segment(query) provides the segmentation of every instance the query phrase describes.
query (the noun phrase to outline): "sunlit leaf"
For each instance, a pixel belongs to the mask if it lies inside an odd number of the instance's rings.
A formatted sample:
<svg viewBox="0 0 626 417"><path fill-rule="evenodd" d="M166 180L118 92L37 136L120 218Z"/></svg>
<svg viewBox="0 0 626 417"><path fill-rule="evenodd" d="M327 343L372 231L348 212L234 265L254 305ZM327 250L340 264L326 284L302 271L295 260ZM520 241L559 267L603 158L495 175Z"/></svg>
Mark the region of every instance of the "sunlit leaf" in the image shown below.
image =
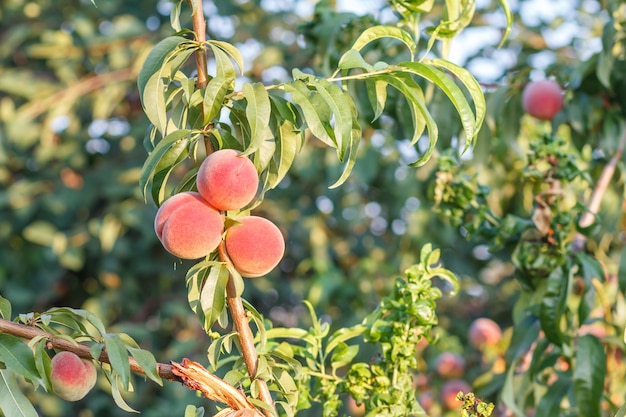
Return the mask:
<svg viewBox="0 0 626 417"><path fill-rule="evenodd" d="M250 128L250 134L248 148L244 151L244 155L253 153L261 147L263 142L271 137L271 133L269 125L271 110L270 100L267 91L261 83L247 83L243 85L242 91L246 101L246 115L248 120L248 124Z"/></svg>
<svg viewBox="0 0 626 417"><path fill-rule="evenodd" d="M157 364L156 360L151 352L145 350L127 346L126 348L131 355L137 363L143 370L148 378L160 385L162 385L162 380L158 373Z"/></svg>
<svg viewBox="0 0 626 417"><path fill-rule="evenodd" d="M398 40L408 47L412 57L414 55L416 48L415 42L409 33L399 28L392 26L375 26L364 30L350 48L359 51L368 44L378 39L385 38L392 38Z"/></svg>
<svg viewBox="0 0 626 417"><path fill-rule="evenodd" d="M205 320L204 325L205 329L210 329L221 314L225 307L226 293L226 287L229 277L229 273L227 269L224 265L220 264L211 267L207 270L206 277L201 289L200 296L200 304L205 316Z"/></svg>
<svg viewBox="0 0 626 417"><path fill-rule="evenodd" d="M308 89L305 83L299 80L285 85L285 91L291 93L294 103L298 105L302 111L306 123L312 134L327 145L332 147L336 147L336 142L334 136L334 132L330 124L330 109L327 104L322 99L314 103L314 97L319 97L319 93L314 93Z"/></svg>

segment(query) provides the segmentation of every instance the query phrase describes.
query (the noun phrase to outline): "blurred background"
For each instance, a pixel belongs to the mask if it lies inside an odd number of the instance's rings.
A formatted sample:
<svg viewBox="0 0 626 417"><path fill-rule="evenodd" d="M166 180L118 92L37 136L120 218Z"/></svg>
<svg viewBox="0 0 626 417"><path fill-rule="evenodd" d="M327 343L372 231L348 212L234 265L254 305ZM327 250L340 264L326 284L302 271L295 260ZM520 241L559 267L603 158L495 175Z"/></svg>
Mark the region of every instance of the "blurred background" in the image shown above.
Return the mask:
<svg viewBox="0 0 626 417"><path fill-rule="evenodd" d="M97 8L88 0L4 0L0 9L0 294L12 301L15 314L44 310L54 305L86 308L101 317L110 331L128 333L162 362L190 357L203 363L209 341L188 305L184 277L188 266L164 251L153 232L154 203L143 199L137 182L146 153L142 143L147 126L136 87L136 76L145 56L157 42L174 32L170 25L171 2L96 1ZM424 351L422 384L439 387L445 378L434 370L440 352L447 351L464 356L463 376L469 383L494 363L467 344L467 330L473 318L489 316L506 328L520 286L513 279L509 252L492 254L484 243L466 240L460 228L452 226L433 210L433 188L437 165L436 158L418 170L407 166L417 155L400 123L410 119L403 99L391 97L387 114L373 125L363 113L364 138L352 177L340 189L328 190L342 170L334 152L309 139L286 179L269 194L257 210L280 226L287 239L287 253L279 268L266 277L247 281L245 297L277 326L308 326L302 299L310 300L320 315L334 326L357 324L390 288L395 277L416 261L422 244L430 242L442 250L443 263L462 280L462 293L441 299L439 342ZM553 75L570 89L562 133L600 170L615 144L605 115L616 92L604 87L595 67L603 48L603 28L611 18L604 2L592 0L509 1L516 18L509 42L498 50L506 21L496 1L480 0L473 25L452 42L450 59L469 69L485 87L489 99L488 118L476 147L462 157L472 165L467 172L493 188L488 200L498 214L531 212L532 199L519 180L529 139L549 130L549 124L533 122L521 113L520 94L526 81ZM204 0L209 38L230 41L242 51L246 62L245 79L273 83L289 80L292 68L308 68L320 75L330 75L341 55L362 30L377 23L395 24L398 18L386 2L287 0ZM202 405L204 401L180 385L167 382L163 388L137 378L134 392L125 399L146 417L182 415L186 403ZM82 402L69 404L41 392L29 392L43 416L126 416L111 400L105 381ZM609 261L622 238L621 195L618 187L610 190L604 205L603 232L595 247ZM440 127L440 150L457 146L460 123L446 96L433 90L429 104ZM422 21L425 28L439 20L441 3ZM370 51L372 62L384 53L402 58L400 50ZM181 14L183 27L192 27L185 5Z"/></svg>

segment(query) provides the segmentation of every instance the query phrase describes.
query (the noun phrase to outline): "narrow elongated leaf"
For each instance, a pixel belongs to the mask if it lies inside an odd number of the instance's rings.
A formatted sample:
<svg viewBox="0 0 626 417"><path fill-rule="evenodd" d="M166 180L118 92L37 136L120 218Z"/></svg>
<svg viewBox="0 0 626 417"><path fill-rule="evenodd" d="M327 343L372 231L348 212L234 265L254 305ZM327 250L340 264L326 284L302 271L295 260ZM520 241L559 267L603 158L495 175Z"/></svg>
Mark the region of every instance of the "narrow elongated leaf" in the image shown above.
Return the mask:
<svg viewBox="0 0 626 417"><path fill-rule="evenodd" d="M269 128L271 109L269 96L264 86L260 83L253 84L247 83L243 85L242 91L246 101L246 115L250 129L250 135L248 147L243 154L252 154L261 147L263 142L271 137L271 132Z"/></svg>
<svg viewBox="0 0 626 417"><path fill-rule="evenodd" d="M358 153L358 147L360 143L362 136L362 131L355 114L353 121L352 129L348 147L347 151L348 155L347 160L344 165L342 173L340 177L336 182L329 186L329 190L337 187L344 183L350 175L355 164ZM354 106L354 103L351 102L351 105Z"/></svg>
<svg viewBox="0 0 626 417"><path fill-rule="evenodd" d="M113 370L119 374L123 389L128 389L130 380L130 368L126 346L119 336L116 334L106 333L103 337L105 348Z"/></svg>
<svg viewBox="0 0 626 417"><path fill-rule="evenodd" d="M36 410L26 396L21 391L17 383L15 374L9 369L0 369L0 409L5 416L18 417L38 417Z"/></svg>
<svg viewBox="0 0 626 417"><path fill-rule="evenodd" d="M181 129L173 132L163 138L149 155L143 165L139 182L140 189L145 197L147 194L147 188L150 181L153 177L157 166L161 160L174 145L177 142L184 139L190 135L191 131L185 129Z"/></svg>
<svg viewBox="0 0 626 417"><path fill-rule="evenodd" d="M229 43L222 41L210 40L206 42L212 47L218 47L234 60L238 67L241 74L244 70L244 62L243 57L240 51L236 47Z"/></svg>
<svg viewBox="0 0 626 417"><path fill-rule="evenodd" d="M138 413L140 412L129 406L122 396L120 390L120 385L124 385L119 376L117 376L114 381L111 382L111 393L115 403L119 408L127 412L132 413ZM121 389L128 389L124 387Z"/></svg>
<svg viewBox="0 0 626 417"><path fill-rule="evenodd" d="M513 24L513 14L509 6L509 0L497 0L505 15L506 21L506 26L504 34L502 39L498 47L502 47L508 38L510 34Z"/></svg>
<svg viewBox="0 0 626 417"><path fill-rule="evenodd" d="M308 89L304 82L298 80L285 85L285 91L291 93L293 101L300 107L307 125L313 135L329 146L336 147L336 142L334 136L334 132L330 124L330 110L325 102L314 104L313 98L319 95L312 92Z"/></svg>
<svg viewBox="0 0 626 417"><path fill-rule="evenodd" d="M341 57L338 64L338 68L342 70L347 70L356 68L360 68L370 72L374 70L373 66L365 61L365 60L358 50L354 49L350 49L345 53Z"/></svg>
<svg viewBox="0 0 626 417"><path fill-rule="evenodd" d="M580 413L586 417L600 417L602 414L600 405L603 394L606 371L606 354L601 342L594 336L588 335L577 338L578 344L576 351L576 361L574 371L574 397Z"/></svg>
<svg viewBox="0 0 626 417"><path fill-rule="evenodd" d="M410 164L412 166L420 166L427 162L433 154L438 138L438 127L432 116L416 90L407 86L403 79L392 75L381 76L387 83L395 88L403 94L406 98L412 111L416 126L414 135L410 143L414 143L421 137L421 133L419 132L420 120L423 120L428 130L429 146L426 152L416 161ZM416 134L420 134L419 138Z"/></svg>
<svg viewBox="0 0 626 417"><path fill-rule="evenodd" d="M337 148L338 157L340 161L344 161L346 150L350 143L351 133L353 125L352 114L351 108L353 107L351 98L336 84L332 84L323 79L319 80L311 81L311 85L315 87L321 98L326 102L334 117L334 123L335 141Z"/></svg>
<svg viewBox="0 0 626 417"><path fill-rule="evenodd" d="M204 327L208 330L217 320L225 307L226 293L226 287L229 277L228 269L224 265L220 264L210 268L207 275L200 294L200 302L205 318Z"/></svg>
<svg viewBox="0 0 626 417"><path fill-rule="evenodd" d="M535 343L539 335L540 329L540 325L539 318L535 315L531 313L528 313L521 322L515 324L509 347L506 353L506 360L507 364L511 364L512 362L521 358L528 352L533 343Z"/></svg>
<svg viewBox="0 0 626 417"><path fill-rule="evenodd" d="M618 275L618 284L620 291L624 294L626 294L626 247L624 247L620 254L619 268Z"/></svg>
<svg viewBox="0 0 626 417"><path fill-rule="evenodd" d="M6 320L10 320L12 319L11 314L12 316L12 307L10 301L0 295L0 315Z"/></svg>
<svg viewBox="0 0 626 417"><path fill-rule="evenodd" d="M204 99L204 119L203 124L205 125L211 122L219 116L224 103L224 99L227 93L231 90L234 80L226 79L222 77L216 77L210 80L205 90Z"/></svg>
<svg viewBox="0 0 626 417"><path fill-rule="evenodd" d="M371 106L374 111L374 116L372 122L378 119L382 114L384 110L387 98L387 89L388 83L381 79L373 79L369 78L365 81L366 83L367 93L369 101Z"/></svg>
<svg viewBox="0 0 626 417"><path fill-rule="evenodd" d="M162 380L158 373L157 364L156 360L151 352L141 349L129 346L126 346L126 348L131 355L139 365L144 371L147 377L158 384L162 386Z"/></svg>
<svg viewBox="0 0 626 417"><path fill-rule="evenodd" d="M184 37L176 36L172 36L166 38L161 41L151 50L143 64L138 75L137 82L140 96L143 97L145 88L148 81L154 74L159 73L162 66L172 52L176 50L181 43L187 41Z"/></svg>
<svg viewBox="0 0 626 417"><path fill-rule="evenodd" d="M452 102L456 109L460 117L465 132L466 140L465 148L470 146L478 132L476 124L476 118L468 102L460 88L442 71L433 66L415 62L402 63L398 66L408 69L412 73L428 80L440 88L448 97Z"/></svg>
<svg viewBox="0 0 626 417"><path fill-rule="evenodd" d="M357 325L349 328L344 328L340 329L335 332L329 337L328 342L326 346L326 356L339 344L355 337L363 335L366 329L365 325Z"/></svg>
<svg viewBox="0 0 626 417"><path fill-rule="evenodd" d="M565 274L562 268L557 268L548 276L547 290L541 303L540 312L541 328L544 332L547 339L560 346L563 341L563 333L561 327L561 320L565 312L566 306L568 287L569 275Z"/></svg>
<svg viewBox="0 0 626 417"><path fill-rule="evenodd" d="M522 409L518 403L518 399L522 399L522 396L518 395L517 388L525 384L516 384L516 369L519 363L519 360L515 360L508 369L506 373L505 383L500 395L503 403L513 412L516 417L526 417L526 413ZM523 379L527 379L523 373L519 378ZM527 380L525 385L529 385Z"/></svg>
<svg viewBox="0 0 626 417"><path fill-rule="evenodd" d="M168 178L174 168L188 156L188 139L183 139L174 143L161 158L159 162L155 168L152 180L151 194L154 202L159 206L165 199L165 192Z"/></svg>
<svg viewBox="0 0 626 417"><path fill-rule="evenodd" d="M378 39L385 38L392 38L398 40L406 45L410 52L412 57L414 56L416 48L415 42L409 33L397 27L379 25L367 29L363 32L361 34L350 48L359 51L368 44Z"/></svg>
<svg viewBox="0 0 626 417"><path fill-rule="evenodd" d="M33 352L29 346L21 339L15 336L8 334L0 333L0 359L8 368L30 380L36 385L41 383L41 378L35 363Z"/></svg>
<svg viewBox="0 0 626 417"><path fill-rule="evenodd" d="M424 60L423 62L428 63L436 67L440 67L445 69L454 75L468 90L472 98L475 110L475 129L476 133L472 139L472 143L476 138L478 133L484 121L486 114L486 102L482 88L478 82L468 70L449 61L440 59L433 59L431 60Z"/></svg>
<svg viewBox="0 0 626 417"><path fill-rule="evenodd" d="M542 395L536 410L536 416L556 416L560 415L561 403L569 390L571 385L571 380L565 376L558 379L548 387L547 391Z"/></svg>

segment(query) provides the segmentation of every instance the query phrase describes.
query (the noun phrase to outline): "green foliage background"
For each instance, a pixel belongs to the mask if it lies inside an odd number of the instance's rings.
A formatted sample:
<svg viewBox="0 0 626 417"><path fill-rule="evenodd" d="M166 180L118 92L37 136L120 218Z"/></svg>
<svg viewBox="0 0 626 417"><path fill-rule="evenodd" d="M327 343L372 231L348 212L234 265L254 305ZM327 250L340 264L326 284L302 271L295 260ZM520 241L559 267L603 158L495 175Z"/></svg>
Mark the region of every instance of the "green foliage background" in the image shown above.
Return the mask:
<svg viewBox="0 0 626 417"><path fill-rule="evenodd" d="M189 357L203 361L209 341L187 304L184 276L187 267L165 252L153 232L154 203L144 201L138 183L146 151L143 144L147 121L139 100L135 79L146 54L158 41L171 34L168 2L100 1L95 8L89 1L8 0L0 7L0 213L0 293L11 301L15 312L41 311L53 306L85 308L99 315L111 331L128 333L161 362ZM438 351L456 351L469 357L469 380L486 372L480 359L467 346L467 327L472 318L489 315L506 328L512 321L511 306L521 292L510 261L513 248L506 245L493 256L483 242L466 240L461 230L436 214L433 199L437 160L417 169L408 166L416 152L406 145L412 133L402 130L403 122L411 119L404 98L391 96L388 115L365 129L354 174L339 189L327 189L342 173L335 153L310 137L285 181L269 193L258 211L278 224L286 234L288 250L281 267L267 277L248 282L244 296L277 326L309 325L303 299L309 300L323 319L338 327L358 323L393 286L394 276L415 262L427 241L442 249L442 262L461 278L462 292L439 302L441 343L426 351L421 366L435 388L440 384L432 370ZM463 174L491 187L487 202L496 214L528 216L533 206L533 183L520 181L530 140L550 130L551 126L522 116L520 92L541 55L550 53L554 62L545 69L568 87L566 110L554 123L595 179L616 147L625 104L623 19L605 27L612 10L624 18L623 6L591 1L573 2L571 18L535 21L522 19L527 1L517 2L514 36L503 50L496 50L500 39L472 53L468 68L481 59L509 58L509 69L488 85L488 118ZM308 68L327 77L357 35L376 22L376 17L334 12L334 1L318 3L314 17L296 14L304 2L208 1L209 38L228 41L256 56L246 62L246 78L268 84L285 80L294 68ZM592 252L616 275L623 241L621 172L602 204L602 221L589 243ZM146 416L181 415L186 404L197 400L186 388L166 383L164 388L138 380L128 402ZM116 408L107 392L93 391L84 403L68 404L46 394L29 392L43 415L115 416L128 414ZM439 149L458 146L460 121L448 99L436 90L428 90L431 110L440 127ZM572 21L586 30L562 46L549 47L550 33ZM484 1L474 19L477 26L503 21L496 2ZM605 49L596 55L586 54L588 39L602 39ZM402 54L400 46L383 44L386 54ZM382 52L373 47L367 56L373 63ZM186 12L181 14L183 28L191 26ZM588 198L588 187L579 192Z"/></svg>

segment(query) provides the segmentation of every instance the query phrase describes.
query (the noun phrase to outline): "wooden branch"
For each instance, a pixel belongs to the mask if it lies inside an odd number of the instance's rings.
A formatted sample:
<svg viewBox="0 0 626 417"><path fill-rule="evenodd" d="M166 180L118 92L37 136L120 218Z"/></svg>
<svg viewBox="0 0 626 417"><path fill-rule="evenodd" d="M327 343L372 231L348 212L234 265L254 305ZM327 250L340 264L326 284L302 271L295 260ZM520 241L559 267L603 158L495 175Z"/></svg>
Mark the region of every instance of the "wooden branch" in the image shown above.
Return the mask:
<svg viewBox="0 0 626 417"><path fill-rule="evenodd" d="M30 340L36 337L44 337L47 341L47 348L72 352L81 357L87 359L93 359L89 349L89 345L82 343L74 344L70 341L48 332L42 330L36 327L13 322L5 319L0 319L0 332L13 335L21 338ZM172 381L182 382L181 378L176 375L172 372L172 366L168 364L157 363L157 370L160 378ZM130 368L132 372L143 375L145 375L144 371L135 360L133 357L129 357ZM110 360L104 348L98 360L101 362L110 364Z"/></svg>
<svg viewBox="0 0 626 417"><path fill-rule="evenodd" d="M231 410L247 410L246 416L264 416L249 401L244 394L223 380L210 373L201 365L195 362L185 358L181 363L172 362L173 372L183 380L183 383L191 389L200 391L209 399L228 405Z"/></svg>
<svg viewBox="0 0 626 417"><path fill-rule="evenodd" d="M243 306L243 302L237 294L233 278L229 276L228 282L226 287L227 301L235 327L237 332L243 358L250 378L258 384L259 390L259 398L270 406L274 407L274 403L272 397L265 380L256 377L257 373L258 355L255 348L254 339L249 324L248 317ZM232 265L225 248L223 240L218 248L220 260ZM267 417L273 416L273 413L269 410L263 410Z"/></svg>
<svg viewBox="0 0 626 417"><path fill-rule="evenodd" d="M593 222L600 208L601 203L604 196L616 169L618 163L622 157L626 143L626 127L625 127L614 155L604 168L593 191L588 206L588 210L580 217L579 226L584 228L590 226ZM587 238L578 232L572 244L572 250L577 251L582 250Z"/></svg>
<svg viewBox="0 0 626 417"><path fill-rule="evenodd" d="M192 18L193 30L195 34L196 42L206 42L206 22L204 17L202 1L196 1L197 7L196 12L193 12L193 3L191 0L187 0L189 6L192 11ZM198 78L196 84L197 88L205 88L208 82L207 61L206 49L203 47L196 51L195 55Z"/></svg>

